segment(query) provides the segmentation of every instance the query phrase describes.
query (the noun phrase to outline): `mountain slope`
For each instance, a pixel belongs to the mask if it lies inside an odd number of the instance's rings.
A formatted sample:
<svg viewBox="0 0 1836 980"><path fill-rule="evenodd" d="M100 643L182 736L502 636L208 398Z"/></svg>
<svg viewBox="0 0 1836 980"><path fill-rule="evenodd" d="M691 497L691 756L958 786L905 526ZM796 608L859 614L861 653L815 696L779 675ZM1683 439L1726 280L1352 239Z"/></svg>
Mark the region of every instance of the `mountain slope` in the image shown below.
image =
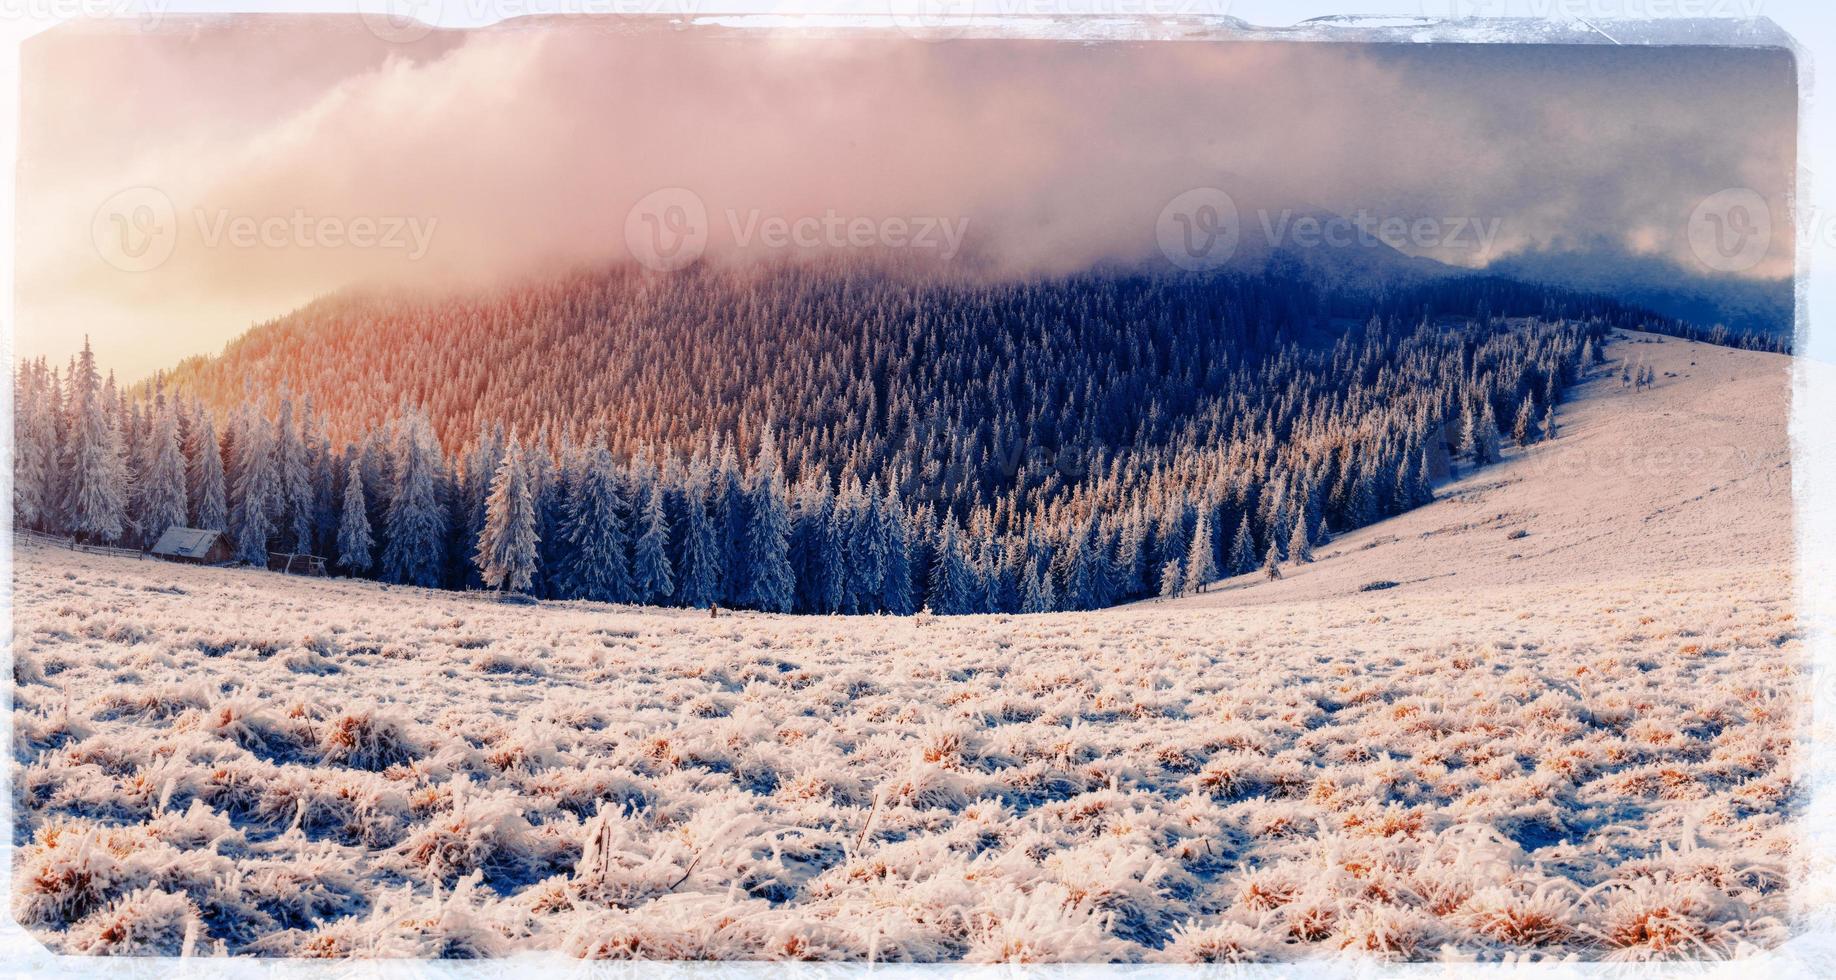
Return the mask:
<svg viewBox="0 0 1836 980"><path fill-rule="evenodd" d="M1685 569L1708 565L1722 569L1785 569L1792 557L1788 357L1621 330L1608 349L1609 365L1595 369L1560 408L1560 436L1437 489L1437 502L1339 537L1318 552L1319 562L1286 568L1282 580L1270 584L1258 574L1227 580L1203 595L1180 599L1182 607L1218 608L1349 595L1375 580L1400 583L1390 596L1594 581L1644 580L1658 586ZM1649 364L1657 373L1657 385L1643 393L1622 387L1617 373L1623 362Z"/></svg>

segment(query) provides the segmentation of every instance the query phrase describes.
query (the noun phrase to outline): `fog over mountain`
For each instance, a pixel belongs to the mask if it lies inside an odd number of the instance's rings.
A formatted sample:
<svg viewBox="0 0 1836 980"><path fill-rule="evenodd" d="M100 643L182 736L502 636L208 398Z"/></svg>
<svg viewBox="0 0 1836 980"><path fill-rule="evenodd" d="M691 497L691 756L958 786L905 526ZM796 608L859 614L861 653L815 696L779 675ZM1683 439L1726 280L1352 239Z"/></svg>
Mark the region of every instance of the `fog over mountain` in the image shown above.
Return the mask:
<svg viewBox="0 0 1836 980"><path fill-rule="evenodd" d="M64 358L87 330L139 374L212 349L256 322L357 283L456 286L626 258L624 223L635 202L659 188L690 188L708 207L712 260L783 256L737 234L763 218L932 219L965 228L961 264L1005 277L1074 271L1099 262L1157 262L1156 219L1171 198L1193 187L1220 186L1238 198L1245 241L1265 237L1289 209L1431 224L1431 235L1383 238L1405 253L1472 268L1506 255L1605 240L1630 253L1692 262L1684 227L1699 200L1729 187L1751 187L1771 206L1773 247L1745 276L1777 276L1789 271L1791 228L1783 207L1794 166L1795 69L1788 53L1763 50L1234 43L1089 44L1031 41L922 43L721 31L516 25L391 45L349 18L167 18L156 30L76 28L38 37L24 50L20 188L20 352ZM125 272L98 259L93 221L112 194L146 185L170 199L177 232L172 256L154 269ZM419 221L394 247L307 239L237 244L219 233L228 221Z"/></svg>

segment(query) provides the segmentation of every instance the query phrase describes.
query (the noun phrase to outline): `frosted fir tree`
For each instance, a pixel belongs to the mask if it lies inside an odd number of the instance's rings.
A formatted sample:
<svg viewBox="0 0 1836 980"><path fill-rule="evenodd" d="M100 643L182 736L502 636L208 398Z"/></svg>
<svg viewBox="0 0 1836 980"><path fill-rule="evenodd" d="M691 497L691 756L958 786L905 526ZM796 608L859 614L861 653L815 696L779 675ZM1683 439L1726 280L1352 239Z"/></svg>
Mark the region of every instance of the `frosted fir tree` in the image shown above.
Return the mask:
<svg viewBox="0 0 1836 980"><path fill-rule="evenodd" d="M1433 486L1434 480L1434 472L1429 452L1425 447L1420 454L1413 483L1414 495L1414 505L1419 506L1433 502L1435 498ZM1322 536L1319 540L1325 540Z"/></svg>
<svg viewBox="0 0 1836 980"><path fill-rule="evenodd" d="M18 385L21 398L16 414L15 515L21 525L42 529L53 526L56 511L57 443L57 393L55 379L45 370L42 360L31 366L21 365Z"/></svg>
<svg viewBox="0 0 1836 980"><path fill-rule="evenodd" d="M795 601L796 583L789 556L792 527L787 497L774 437L768 425L761 440L749 495L750 520L747 525L745 559L747 566L746 587L741 598L743 603L769 612L790 612Z"/></svg>
<svg viewBox="0 0 1836 980"><path fill-rule="evenodd" d="M237 441L238 479L232 490L232 520L237 558L247 563L266 566L269 540L274 531L272 512L277 491L277 478L274 465L272 432L266 420L257 416L247 420L241 428Z"/></svg>
<svg viewBox="0 0 1836 980"><path fill-rule="evenodd" d="M1092 522L1087 519L1080 524L1071 544L1064 567L1065 585L1061 600L1064 607L1073 610L1091 609L1101 604L1098 586L1100 553L1095 543Z"/></svg>
<svg viewBox="0 0 1836 980"><path fill-rule="evenodd" d="M851 581L849 595L855 612L879 611L883 588L888 551L885 522L881 513L877 485L863 489L858 478L850 477L849 495L854 501L852 505L853 517L851 532L854 539L849 553Z"/></svg>
<svg viewBox="0 0 1836 980"><path fill-rule="evenodd" d="M142 534L150 546L169 528L184 525L188 512L185 462L178 434L176 414L172 406L168 405L157 415L151 435L151 456L142 490Z"/></svg>
<svg viewBox="0 0 1836 980"><path fill-rule="evenodd" d="M1184 594L1183 571L1180 561L1176 559L1171 559L1165 563L1161 570L1161 583L1159 594L1161 598L1177 598Z"/></svg>
<svg viewBox="0 0 1836 980"><path fill-rule="evenodd" d="M746 564L748 551L748 528L751 521L743 471L733 445L729 442L721 448L716 469L711 514L718 524L721 547L719 565L723 572L722 594L729 603L742 604L750 586L750 571Z"/></svg>
<svg viewBox="0 0 1836 980"><path fill-rule="evenodd" d="M67 530L81 539L109 544L121 538L126 518L127 481L119 433L110 419L91 350L86 340L72 379L72 412L65 467L69 479L65 506Z"/></svg>
<svg viewBox="0 0 1836 980"><path fill-rule="evenodd" d="M1185 590L1195 593L1203 593L1208 585L1220 576L1216 565L1209 511L1202 510L1195 528L1185 561ZM1247 526L1247 514L1245 520Z"/></svg>
<svg viewBox="0 0 1836 980"><path fill-rule="evenodd" d="M275 519L282 545L289 553L310 554L313 548L311 531L313 497L310 468L305 445L294 417L294 408L290 398L282 397L276 424L274 458L277 483Z"/></svg>
<svg viewBox="0 0 1836 980"><path fill-rule="evenodd" d="M482 534L485 521L485 508L491 482L502 461L504 436L500 425L488 425L481 420L477 435L463 464L462 500L460 505L464 511L464 535L475 542ZM483 584L475 566L468 562L465 572L467 587L475 587Z"/></svg>
<svg viewBox="0 0 1836 980"><path fill-rule="evenodd" d="M510 446L493 479L486 505L486 521L473 558L486 585L502 592L524 592L531 587L537 568L539 540L535 499L525 461L513 435Z"/></svg>
<svg viewBox="0 0 1836 980"><path fill-rule="evenodd" d="M222 454L213 419L208 412L200 412L192 425L187 442L187 476L191 526L204 529L223 531L229 528L229 516Z"/></svg>
<svg viewBox="0 0 1836 980"><path fill-rule="evenodd" d="M435 588L441 583L448 515L441 497L442 468L440 452L425 418L417 413L401 420L394 455L393 484L384 523L386 544L382 558L382 575L389 582Z"/></svg>
<svg viewBox="0 0 1836 980"><path fill-rule="evenodd" d="M829 489L825 486L820 488L813 514L814 559L813 565L817 573L814 589L815 610L824 613L841 612L845 600L846 578L846 517L839 510Z"/></svg>
<svg viewBox="0 0 1836 980"><path fill-rule="evenodd" d="M704 469L700 480L693 480L685 496L684 523L681 533L681 554L677 569L679 600L682 604L695 608L710 608L720 600L723 572L717 563L720 551L719 527L710 512L711 474Z"/></svg>
<svg viewBox="0 0 1836 980"><path fill-rule="evenodd" d="M1143 594L1147 587L1146 525L1139 511L1133 511L1125 520L1117 544L1115 565L1117 574L1116 586L1123 595L1132 596Z"/></svg>
<svg viewBox="0 0 1836 980"><path fill-rule="evenodd" d="M1282 562L1278 544L1272 541L1263 562L1262 571L1266 578L1271 581L1277 580L1282 577L1281 566Z"/></svg>
<svg viewBox="0 0 1836 980"><path fill-rule="evenodd" d="M1233 539L1228 572L1232 575L1242 574L1253 569L1256 563L1254 538L1248 514L1246 512Z"/></svg>
<svg viewBox="0 0 1836 980"><path fill-rule="evenodd" d="M971 612L976 586L973 575L962 546L960 530L954 518L949 518L943 525L933 559L930 590L926 604L935 613L941 615L957 615Z"/></svg>
<svg viewBox="0 0 1836 980"><path fill-rule="evenodd" d="M1552 402L1547 408L1542 428L1543 438L1549 440L1557 438L1557 419L1555 406Z"/></svg>
<svg viewBox="0 0 1836 980"><path fill-rule="evenodd" d="M360 460L354 456L350 459L336 538L337 556L336 564L354 574L359 574L370 569L374 563L374 542L365 497Z"/></svg>
<svg viewBox="0 0 1836 980"><path fill-rule="evenodd" d="M1526 446L1536 441L1540 434L1536 420L1535 404L1532 396L1526 395L1515 418L1513 428L1513 438L1519 446Z"/></svg>
<svg viewBox="0 0 1836 980"><path fill-rule="evenodd" d="M910 543L909 518L900 499L896 485L889 484L879 509L886 547L885 567L882 583L882 606L886 612L895 615L911 615L916 609L912 583L912 568L909 555Z"/></svg>
<svg viewBox="0 0 1836 980"><path fill-rule="evenodd" d="M1462 453L1468 455L1476 467L1498 462L1500 437L1490 399L1486 397L1480 407L1468 409L1466 429L1460 448Z"/></svg>
<svg viewBox="0 0 1836 980"><path fill-rule="evenodd" d="M307 454L311 493L311 536L314 543L314 553L335 554L339 517L339 502L336 490L336 473L338 462L332 451L324 416L313 411L313 401L310 396L304 401L302 436Z"/></svg>
<svg viewBox="0 0 1836 980"><path fill-rule="evenodd" d="M1051 601L1048 595L1040 565L1036 559L1028 562L1022 574L1020 612L1031 614L1051 612Z"/></svg>
<svg viewBox="0 0 1836 980"><path fill-rule="evenodd" d="M640 536L636 542L633 567L633 589L639 602L657 604L666 603L674 591L673 572L668 554L670 535L669 522L664 508L663 489L657 480L651 479L643 488L643 505L639 519Z"/></svg>
<svg viewBox="0 0 1836 980"><path fill-rule="evenodd" d="M1289 560L1295 563L1311 563L1314 558L1311 536L1309 529L1307 514L1303 511L1293 523L1293 530L1289 540L1287 550Z"/></svg>
<svg viewBox="0 0 1836 980"><path fill-rule="evenodd" d="M570 548L564 586L569 596L603 602L632 602L634 597L630 560L630 541L626 530L627 512L619 474L609 449L596 441L594 447L586 451L580 476L573 489L563 533Z"/></svg>

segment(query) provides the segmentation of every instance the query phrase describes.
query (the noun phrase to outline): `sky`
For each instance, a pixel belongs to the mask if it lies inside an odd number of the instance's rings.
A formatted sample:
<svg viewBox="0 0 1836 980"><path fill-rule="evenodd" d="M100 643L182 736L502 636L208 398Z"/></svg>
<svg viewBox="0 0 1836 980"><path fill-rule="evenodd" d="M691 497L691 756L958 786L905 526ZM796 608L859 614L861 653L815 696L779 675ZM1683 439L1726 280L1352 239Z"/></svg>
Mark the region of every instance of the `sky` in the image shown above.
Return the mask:
<svg viewBox="0 0 1836 980"><path fill-rule="evenodd" d="M1041 41L921 42L588 27L510 27L400 39L357 18L164 20L154 31L71 24L24 45L17 222L18 355L63 360L87 337L129 379L219 348L247 328L337 290L373 284L463 290L579 264L628 260L656 230L637 218L674 223L692 201L713 258L737 262L870 244L952 255L990 275L1068 272L1100 261L1154 261L1172 202L1199 188L1223 188L1238 208L1243 239L1294 241L1296 212L1359 216L1400 250L1472 267L1527 249L1620 251L1669 257L1694 270L1769 278L1790 273L1793 233L1787 214L1794 166L1795 66L1782 52L1678 48L1166 43L1089 45ZM1706 201L1750 229L1752 212L1726 206L1757 200L1771 239L1733 266L1703 270L1701 242L1690 240Z"/></svg>

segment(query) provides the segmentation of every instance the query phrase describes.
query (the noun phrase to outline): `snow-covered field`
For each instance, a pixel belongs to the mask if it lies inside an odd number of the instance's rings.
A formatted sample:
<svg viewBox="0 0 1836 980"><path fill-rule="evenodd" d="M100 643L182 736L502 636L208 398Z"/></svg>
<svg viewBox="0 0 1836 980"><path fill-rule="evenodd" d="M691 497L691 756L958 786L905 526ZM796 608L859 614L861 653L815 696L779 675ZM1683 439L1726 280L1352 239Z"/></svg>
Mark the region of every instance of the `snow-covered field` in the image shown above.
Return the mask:
<svg viewBox="0 0 1836 980"><path fill-rule="evenodd" d="M1564 409L1562 439L1467 478L1430 507L1335 541L1277 584L1247 578L1183 600L1087 614L912 620L659 612L577 604L505 605L490 598L92 556L24 544L17 549L14 915L54 950L99 953L236 953L301 956L482 956L542 947L590 957L935 960L1258 960L1330 955L1720 957L1785 939L1798 798L1792 776L1803 655L1792 603L1785 359L1673 341L1613 345L1658 367L1657 390L1634 395L1603 377ZM1657 445L1703 450L1667 471L1650 459Z"/></svg>

